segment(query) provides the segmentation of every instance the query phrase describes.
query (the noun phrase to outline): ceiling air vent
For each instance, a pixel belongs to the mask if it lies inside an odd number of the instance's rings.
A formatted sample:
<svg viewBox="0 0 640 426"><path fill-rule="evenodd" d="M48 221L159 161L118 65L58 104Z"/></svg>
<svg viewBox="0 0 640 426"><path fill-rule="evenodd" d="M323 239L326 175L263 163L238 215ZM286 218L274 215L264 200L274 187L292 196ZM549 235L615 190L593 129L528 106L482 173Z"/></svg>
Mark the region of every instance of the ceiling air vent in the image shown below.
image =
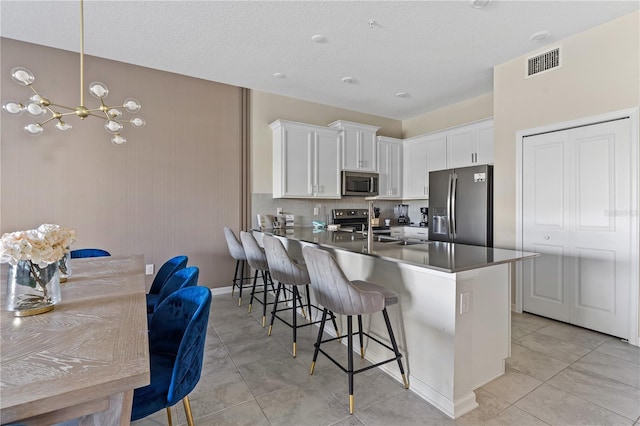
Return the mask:
<svg viewBox="0 0 640 426"><path fill-rule="evenodd" d="M557 68L561 67L560 46L551 50L527 59L527 67L526 78Z"/></svg>

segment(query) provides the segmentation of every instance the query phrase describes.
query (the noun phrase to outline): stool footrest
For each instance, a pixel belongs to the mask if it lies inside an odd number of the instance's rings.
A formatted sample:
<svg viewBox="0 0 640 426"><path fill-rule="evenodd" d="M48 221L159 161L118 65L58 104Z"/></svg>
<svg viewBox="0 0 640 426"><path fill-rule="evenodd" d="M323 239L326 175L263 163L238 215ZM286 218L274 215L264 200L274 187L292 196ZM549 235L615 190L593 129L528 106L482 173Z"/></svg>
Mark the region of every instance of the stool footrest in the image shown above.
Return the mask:
<svg viewBox="0 0 640 426"><path fill-rule="evenodd" d="M390 362L395 361L402 358L402 354L399 355L359 369L357 370L353 370L352 374L356 374L370 369L375 368ZM322 353L345 373L349 373L349 370L346 368L320 347L319 348L317 343L313 345L318 348L318 351ZM381 342L375 338L365 333L363 334L376 341L393 352L393 348ZM321 344L332 341L338 340L341 338L337 337L321 341Z"/></svg>

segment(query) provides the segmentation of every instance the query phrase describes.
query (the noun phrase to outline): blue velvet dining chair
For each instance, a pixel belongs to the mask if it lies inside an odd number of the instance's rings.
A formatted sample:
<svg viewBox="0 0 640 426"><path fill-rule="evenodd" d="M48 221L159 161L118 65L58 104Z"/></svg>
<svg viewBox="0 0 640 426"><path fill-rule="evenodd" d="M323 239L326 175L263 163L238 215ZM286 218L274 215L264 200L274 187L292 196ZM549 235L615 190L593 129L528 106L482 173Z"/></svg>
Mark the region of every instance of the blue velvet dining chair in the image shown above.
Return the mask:
<svg viewBox="0 0 640 426"><path fill-rule="evenodd" d="M207 332L208 320L212 296L208 287L194 286L175 291L159 304L151 319L149 333L150 384L134 391L131 421L140 419L166 408L169 424L172 425L170 408L182 399L189 426L194 424L188 395L196 386L200 378L202 367L205 340Z"/></svg>
<svg viewBox="0 0 640 426"><path fill-rule="evenodd" d="M174 273L167 281L161 290L160 294L158 296L157 303L153 308L152 312L147 314L149 325L151 321L151 318L154 314L157 307L171 294L180 289L189 287L196 286L198 282L199 272L199 268L194 266L186 267Z"/></svg>
<svg viewBox="0 0 640 426"><path fill-rule="evenodd" d="M150 289L146 296L147 306L147 312L152 313L157 303L160 292L163 286L174 273L185 268L188 261L188 256L180 255L172 258L165 262L158 271L153 281Z"/></svg>
<svg viewBox="0 0 640 426"><path fill-rule="evenodd" d="M112 256L108 251L102 249L90 248L71 250L70 253L72 259L77 258L97 257L101 257Z"/></svg>

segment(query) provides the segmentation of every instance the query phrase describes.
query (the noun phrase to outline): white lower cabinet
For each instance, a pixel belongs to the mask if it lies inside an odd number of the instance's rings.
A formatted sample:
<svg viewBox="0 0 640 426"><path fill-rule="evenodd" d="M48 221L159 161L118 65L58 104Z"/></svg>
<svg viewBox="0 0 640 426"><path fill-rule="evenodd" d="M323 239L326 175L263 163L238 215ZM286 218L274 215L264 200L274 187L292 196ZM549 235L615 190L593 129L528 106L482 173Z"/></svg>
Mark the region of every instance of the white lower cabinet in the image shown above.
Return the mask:
<svg viewBox="0 0 640 426"><path fill-rule="evenodd" d="M270 124L273 134L273 198L328 198L337 199L341 198L340 183L340 168L341 164L340 143L336 129L282 120L278 120Z"/></svg>
<svg viewBox="0 0 640 426"><path fill-rule="evenodd" d="M424 227L413 227L405 226L403 231L403 235L405 239L409 239L424 240L424 241L428 240L428 228Z"/></svg>
<svg viewBox="0 0 640 426"><path fill-rule="evenodd" d="M428 228L424 227L406 226L394 226L390 228L390 236L395 237L393 238L408 239L421 240L428 241Z"/></svg>
<svg viewBox="0 0 640 426"><path fill-rule="evenodd" d="M401 139L379 136L378 138L378 162L379 184L379 199L402 199L402 165L403 161L402 150L403 147Z"/></svg>

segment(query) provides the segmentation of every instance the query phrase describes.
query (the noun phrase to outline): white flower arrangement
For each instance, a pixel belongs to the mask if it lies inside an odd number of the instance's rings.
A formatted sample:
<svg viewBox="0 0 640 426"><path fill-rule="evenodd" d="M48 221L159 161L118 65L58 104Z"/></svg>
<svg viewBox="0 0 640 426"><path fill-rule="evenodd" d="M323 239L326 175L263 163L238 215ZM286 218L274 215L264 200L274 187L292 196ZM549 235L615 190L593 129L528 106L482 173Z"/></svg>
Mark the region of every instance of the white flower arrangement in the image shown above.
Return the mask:
<svg viewBox="0 0 640 426"><path fill-rule="evenodd" d="M28 260L33 264L43 268L50 264L57 262L68 252L71 244L76 241L76 231L72 229L53 224L43 224L36 229L3 234L0 240L0 263L8 263L15 266L19 261Z"/></svg>

